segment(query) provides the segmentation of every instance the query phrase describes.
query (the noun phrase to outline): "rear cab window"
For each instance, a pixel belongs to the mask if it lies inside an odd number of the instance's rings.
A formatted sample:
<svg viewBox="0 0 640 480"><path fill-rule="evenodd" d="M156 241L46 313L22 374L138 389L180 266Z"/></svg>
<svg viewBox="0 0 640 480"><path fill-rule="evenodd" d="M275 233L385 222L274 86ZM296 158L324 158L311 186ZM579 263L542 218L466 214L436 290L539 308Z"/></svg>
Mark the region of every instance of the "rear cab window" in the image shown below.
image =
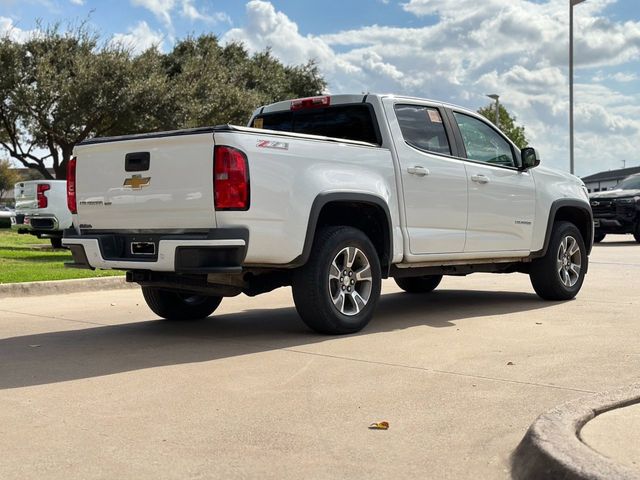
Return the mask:
<svg viewBox="0 0 640 480"><path fill-rule="evenodd" d="M395 112L404 139L407 144L415 148L426 151L440 154L451 155L451 147L440 112L437 108L417 105L399 104L395 106Z"/></svg>
<svg viewBox="0 0 640 480"><path fill-rule="evenodd" d="M282 111L257 115L253 120L251 126L257 128L305 134L309 134L365 142L378 145L382 143L380 134L378 130L375 114L371 105L363 103L355 104L335 105L327 107L288 111Z"/></svg>

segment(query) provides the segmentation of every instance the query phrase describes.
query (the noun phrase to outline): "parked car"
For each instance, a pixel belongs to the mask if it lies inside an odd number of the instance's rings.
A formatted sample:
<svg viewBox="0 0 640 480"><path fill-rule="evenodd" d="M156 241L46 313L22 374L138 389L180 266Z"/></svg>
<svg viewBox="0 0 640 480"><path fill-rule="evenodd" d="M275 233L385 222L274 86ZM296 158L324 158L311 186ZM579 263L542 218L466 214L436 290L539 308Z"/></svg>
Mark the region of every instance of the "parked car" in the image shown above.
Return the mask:
<svg viewBox="0 0 640 480"><path fill-rule="evenodd" d="M593 211L595 231L595 243L603 240L607 234L633 234L636 241L640 243L640 174L635 174L624 179L611 190L590 194L590 203Z"/></svg>
<svg viewBox="0 0 640 480"><path fill-rule="evenodd" d="M11 228L16 222L16 216L14 210L6 206L0 206L0 228Z"/></svg>
<svg viewBox="0 0 640 480"><path fill-rule="evenodd" d="M39 238L48 238L54 248L62 248L63 231L72 226L72 216L67 206L66 195L66 180L34 180L17 183L14 188L18 229L18 233L35 235Z"/></svg>
<svg viewBox="0 0 640 480"><path fill-rule="evenodd" d="M68 201L75 225L65 233L64 244L72 250L74 267L127 270L127 281L139 283L149 308L163 318L191 319L208 317L225 297L243 293L252 296L291 284L296 308L307 325L320 333L343 334L361 330L371 319L381 291L381 279L391 277L408 293L428 293L436 288L444 275L465 275L476 272L527 273L537 294L547 300L565 300L576 296L583 283L593 239L593 221L586 188L578 177L541 167L534 148L519 149L495 126L472 111L435 101L387 95L335 95L280 102L257 109L247 127L226 126L88 140L76 147L68 172Z"/></svg>

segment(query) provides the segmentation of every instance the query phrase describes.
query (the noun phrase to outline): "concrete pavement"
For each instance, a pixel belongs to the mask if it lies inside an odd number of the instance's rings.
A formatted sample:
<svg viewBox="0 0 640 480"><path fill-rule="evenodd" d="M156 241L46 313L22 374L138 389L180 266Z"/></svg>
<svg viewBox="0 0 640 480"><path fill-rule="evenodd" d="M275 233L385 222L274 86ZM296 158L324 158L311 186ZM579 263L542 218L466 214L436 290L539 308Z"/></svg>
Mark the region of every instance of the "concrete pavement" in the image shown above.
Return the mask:
<svg viewBox="0 0 640 480"><path fill-rule="evenodd" d="M583 442L594 450L606 456L621 465L627 466L637 472L637 477L640 478L640 402L629 406L612 410L597 416L583 427L580 435Z"/></svg>
<svg viewBox="0 0 640 480"><path fill-rule="evenodd" d="M464 278L448 277L434 294L414 297L400 292L392 281L387 281L375 320L363 333L345 337L324 337L310 333L298 319L287 288L253 299L242 296L224 300L219 310L207 321L182 323L158 321L147 308L138 290L119 290L41 297L0 299L0 478L290 478L509 478L509 457L536 416L556 405L592 393L638 382L640 369L639 323L640 246L634 242L606 242L594 248L589 276L579 297L571 302L551 303L537 299L526 276L478 274ZM386 419L391 425L388 431L367 430L369 423Z"/></svg>

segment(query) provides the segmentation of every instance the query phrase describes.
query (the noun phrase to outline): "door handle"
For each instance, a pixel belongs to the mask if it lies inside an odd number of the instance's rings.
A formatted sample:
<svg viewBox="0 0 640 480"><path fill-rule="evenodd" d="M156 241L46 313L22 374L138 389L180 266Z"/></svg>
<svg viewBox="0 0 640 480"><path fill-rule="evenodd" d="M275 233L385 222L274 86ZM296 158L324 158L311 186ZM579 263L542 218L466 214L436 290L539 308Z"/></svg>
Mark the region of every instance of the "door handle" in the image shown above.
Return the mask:
<svg viewBox="0 0 640 480"><path fill-rule="evenodd" d="M484 175L479 174L477 175L472 175L471 178L472 181L481 184L485 184L490 182L489 178Z"/></svg>
<svg viewBox="0 0 640 480"><path fill-rule="evenodd" d="M416 165L417 166L407 168L407 172L414 175L421 176L425 176L430 174L429 170L422 166Z"/></svg>

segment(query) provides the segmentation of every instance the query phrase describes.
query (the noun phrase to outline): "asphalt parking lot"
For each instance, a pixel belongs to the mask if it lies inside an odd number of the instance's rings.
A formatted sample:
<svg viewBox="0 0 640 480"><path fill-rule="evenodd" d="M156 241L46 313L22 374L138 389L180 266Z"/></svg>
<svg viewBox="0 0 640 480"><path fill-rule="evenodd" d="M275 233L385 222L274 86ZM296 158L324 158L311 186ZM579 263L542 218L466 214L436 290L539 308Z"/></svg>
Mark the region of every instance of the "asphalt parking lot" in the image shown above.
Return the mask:
<svg viewBox="0 0 640 480"><path fill-rule="evenodd" d="M633 383L640 380L640 246L629 237L612 237L594 248L588 277L578 299L560 304L538 300L526 276L478 274L463 278L446 278L435 293L417 297L402 293L392 281L387 281L375 320L363 333L345 337L325 337L310 333L298 319L287 288L256 298L238 297L224 300L220 309L207 321L184 323L160 321L149 311L137 289L0 300L0 479L189 478L363 478L509 478L508 457L537 415L567 400ZM369 423L384 420L391 424L388 431L369 431Z"/></svg>

